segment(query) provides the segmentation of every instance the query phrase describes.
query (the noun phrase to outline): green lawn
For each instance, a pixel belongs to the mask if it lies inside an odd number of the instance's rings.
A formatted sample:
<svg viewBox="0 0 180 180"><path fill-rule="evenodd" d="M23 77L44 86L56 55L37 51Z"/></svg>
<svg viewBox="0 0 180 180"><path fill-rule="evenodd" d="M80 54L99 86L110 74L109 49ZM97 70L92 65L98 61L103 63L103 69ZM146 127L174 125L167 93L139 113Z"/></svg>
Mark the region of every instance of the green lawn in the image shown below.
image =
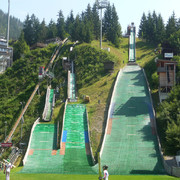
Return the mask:
<svg viewBox="0 0 180 180"><path fill-rule="evenodd" d="M14 173L12 172L10 176L11 178L11 180L38 180L42 179L45 180L96 180L98 179L98 175L70 175L52 174L20 174ZM180 178L176 178L169 176L153 176L137 175L133 176L129 175L129 176L112 175L112 177L110 174L109 179L110 180L167 180L178 179ZM5 175L1 172L0 174L0 178L1 180L5 179Z"/></svg>

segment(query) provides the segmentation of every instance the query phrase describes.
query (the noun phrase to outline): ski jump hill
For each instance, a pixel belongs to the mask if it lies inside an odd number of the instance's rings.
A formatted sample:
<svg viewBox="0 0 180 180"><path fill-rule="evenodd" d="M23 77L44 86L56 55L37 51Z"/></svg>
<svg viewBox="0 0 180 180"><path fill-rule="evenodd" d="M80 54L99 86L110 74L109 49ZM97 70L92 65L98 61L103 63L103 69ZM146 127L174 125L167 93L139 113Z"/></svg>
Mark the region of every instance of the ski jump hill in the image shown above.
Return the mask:
<svg viewBox="0 0 180 180"><path fill-rule="evenodd" d="M109 109L105 134L100 153L101 165L105 164L109 166L108 172L112 175L151 174L165 174L165 172L159 152L154 119L153 108L149 91L143 70L137 65L135 63L135 32L132 27L130 34L129 55L129 62L132 64L125 67L119 72L114 88ZM60 149L57 149L57 127L53 124L45 124L37 122L32 131L28 149L26 154L26 158L24 162L24 167L20 173L50 173L73 174L98 174L98 165L95 166L90 145L90 141L88 127L88 121L86 109L86 106L82 104L66 104L65 108L62 132ZM70 78L71 85L73 88L75 85L75 80ZM75 74L72 71L70 77L71 78L75 78ZM75 97L75 94L72 94L71 98ZM73 89L70 93L75 93Z"/></svg>

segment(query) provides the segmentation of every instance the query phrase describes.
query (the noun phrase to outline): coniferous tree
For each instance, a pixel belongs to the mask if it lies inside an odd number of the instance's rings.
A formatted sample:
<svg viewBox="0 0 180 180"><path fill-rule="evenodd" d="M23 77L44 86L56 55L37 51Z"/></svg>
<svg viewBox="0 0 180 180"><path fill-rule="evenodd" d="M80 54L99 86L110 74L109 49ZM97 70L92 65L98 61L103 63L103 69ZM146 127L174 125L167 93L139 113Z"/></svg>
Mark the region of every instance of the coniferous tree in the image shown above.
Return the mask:
<svg viewBox="0 0 180 180"><path fill-rule="evenodd" d="M94 27L94 31L93 34L94 32L94 37L96 40L99 39L100 33L100 24L99 13L97 5L97 3L94 3L92 10L92 14Z"/></svg>
<svg viewBox="0 0 180 180"><path fill-rule="evenodd" d="M66 21L65 24L65 29L68 34L69 32L69 35L72 35L73 28L74 18L73 11L71 11L70 14L70 16L68 16Z"/></svg>
<svg viewBox="0 0 180 180"><path fill-rule="evenodd" d="M175 13L173 12L172 16L169 18L166 26L166 38L169 38L171 35L172 34L176 32L177 30L177 24L175 16Z"/></svg>
<svg viewBox="0 0 180 180"><path fill-rule="evenodd" d="M153 42L154 38L154 28L153 19L151 14L149 11L147 18L147 23L146 36L146 40L149 42Z"/></svg>
<svg viewBox="0 0 180 180"><path fill-rule="evenodd" d="M122 36L121 27L118 21L118 16L114 5L113 3L112 10L112 31L111 35L112 34L111 38L111 42L117 47L119 47L120 43L120 37Z"/></svg>
<svg viewBox="0 0 180 180"><path fill-rule="evenodd" d="M81 38L80 31L81 33L81 26L80 17L81 16L77 15L74 22L72 33L72 40L74 41L82 39Z"/></svg>
<svg viewBox="0 0 180 180"><path fill-rule="evenodd" d="M29 51L29 47L26 42L24 38L24 32L22 31L20 36L18 40L19 41L16 41L13 47L13 59L14 61L20 58L21 56Z"/></svg>
<svg viewBox="0 0 180 180"><path fill-rule="evenodd" d="M55 38L57 35L57 27L55 22L51 19L51 20L48 26L48 30L47 37L48 39L53 38Z"/></svg>
<svg viewBox="0 0 180 180"><path fill-rule="evenodd" d="M62 39L64 39L66 35L65 28L65 22L63 14L63 13L60 9L59 14L59 16L57 22L57 26L58 36Z"/></svg>
<svg viewBox="0 0 180 180"><path fill-rule="evenodd" d="M140 24L139 28L138 37L144 39L146 39L146 35L147 29L146 31L147 27L147 19L145 13L143 13Z"/></svg>
<svg viewBox="0 0 180 180"><path fill-rule="evenodd" d="M157 33L157 26L158 18L155 11L153 11L152 18L153 23L152 24L153 27L151 28L153 29L152 33L152 37L150 38L152 38L152 42L157 43L155 44L159 44L157 42L157 38L159 35Z"/></svg>
<svg viewBox="0 0 180 180"><path fill-rule="evenodd" d="M163 19L160 13L157 18L157 22L156 33L157 34L156 39L157 44L158 44L163 42L165 37L165 28Z"/></svg>
<svg viewBox="0 0 180 180"><path fill-rule="evenodd" d="M104 34L108 41L109 39L109 42L111 38L111 34L112 26L111 28L112 22L112 12L111 7L109 2L108 5L106 9L104 14L103 25L104 29L103 27L103 36Z"/></svg>
<svg viewBox="0 0 180 180"><path fill-rule="evenodd" d="M31 19L32 23L33 35L32 44L34 44L38 42L39 42L40 32L40 23L38 18L33 14L32 13Z"/></svg>
<svg viewBox="0 0 180 180"><path fill-rule="evenodd" d="M28 45L31 45L29 46L33 45L33 44L38 42L38 41L40 26L39 20L33 13L30 18L28 14L24 23L24 27L23 29L24 33L24 37Z"/></svg>
<svg viewBox="0 0 180 180"><path fill-rule="evenodd" d="M44 42L46 40L47 36L47 30L48 32L46 25L44 18L40 25L39 33L38 36L39 34L38 38L38 42Z"/></svg>
<svg viewBox="0 0 180 180"><path fill-rule="evenodd" d="M23 29L24 33L24 38L28 45L32 45L32 39L34 38L33 35L33 30L32 23L31 19L29 15L27 15L26 18L25 22L24 20L24 25Z"/></svg>

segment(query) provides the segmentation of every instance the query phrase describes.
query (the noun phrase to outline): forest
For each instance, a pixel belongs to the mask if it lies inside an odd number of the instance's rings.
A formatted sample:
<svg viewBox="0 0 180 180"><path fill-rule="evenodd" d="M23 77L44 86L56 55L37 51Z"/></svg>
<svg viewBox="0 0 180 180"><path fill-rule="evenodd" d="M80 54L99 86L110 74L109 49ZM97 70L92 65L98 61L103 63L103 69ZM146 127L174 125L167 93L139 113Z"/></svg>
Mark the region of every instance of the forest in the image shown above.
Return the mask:
<svg viewBox="0 0 180 180"><path fill-rule="evenodd" d="M46 39L50 39L59 36L62 40L66 37L70 37L72 41L76 41L89 43L95 39L99 39L100 27L99 10L96 3L92 7L88 3L87 9L79 15L74 16L73 11L71 11L69 16L65 19L61 9L58 13L58 18L56 23L52 19L47 26L44 20L40 23L38 18L33 14L30 17L28 14L24 22L23 33L24 31L24 37L28 45L32 45L38 42L45 42ZM103 36L109 41L117 47L118 47L120 42L120 38L122 37L121 26L118 21L118 17L115 6L108 4L107 9L105 10L103 22Z"/></svg>
<svg viewBox="0 0 180 180"><path fill-rule="evenodd" d="M23 23L18 19L14 17L10 16L10 30L11 28L10 35L10 39L17 40L19 37L23 27ZM6 37L7 31L7 24L8 14L4 13L0 8L0 36L5 37Z"/></svg>

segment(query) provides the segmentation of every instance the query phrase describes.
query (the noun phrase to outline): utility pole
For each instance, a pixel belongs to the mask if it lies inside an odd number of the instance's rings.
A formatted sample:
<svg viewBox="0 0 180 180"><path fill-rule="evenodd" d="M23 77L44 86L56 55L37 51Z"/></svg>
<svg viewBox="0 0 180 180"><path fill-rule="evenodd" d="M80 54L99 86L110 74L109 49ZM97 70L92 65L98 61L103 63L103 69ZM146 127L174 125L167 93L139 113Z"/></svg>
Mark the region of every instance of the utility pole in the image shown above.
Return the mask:
<svg viewBox="0 0 180 180"><path fill-rule="evenodd" d="M102 10L107 7L108 3L108 1L106 0L102 0L99 2L98 0L96 2L99 10L100 9L101 10L100 15L101 26L100 27L100 47L102 50Z"/></svg>
<svg viewBox="0 0 180 180"><path fill-rule="evenodd" d="M8 22L7 35L7 47L9 47L9 33L10 19L10 0L8 0Z"/></svg>

